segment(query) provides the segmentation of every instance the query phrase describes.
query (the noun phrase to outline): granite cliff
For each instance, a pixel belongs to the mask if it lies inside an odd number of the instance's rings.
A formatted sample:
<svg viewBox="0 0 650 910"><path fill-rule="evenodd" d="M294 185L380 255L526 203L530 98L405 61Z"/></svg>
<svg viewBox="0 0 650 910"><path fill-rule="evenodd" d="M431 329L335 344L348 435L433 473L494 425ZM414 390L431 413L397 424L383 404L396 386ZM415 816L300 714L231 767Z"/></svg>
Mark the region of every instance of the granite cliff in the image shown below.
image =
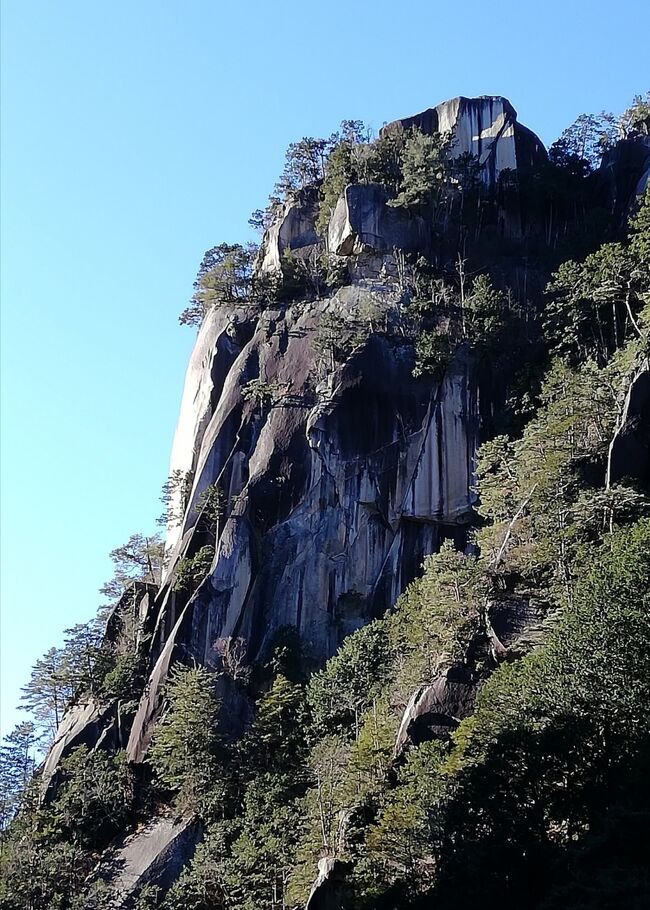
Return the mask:
<svg viewBox="0 0 650 910"><path fill-rule="evenodd" d="M353 182L341 192L324 234L317 229L318 187L307 187L280 207L263 237L255 268L258 278L282 279L287 253L306 263L314 253L328 255L344 277L308 299L276 300L259 312L244 304L212 307L204 316L188 366L169 470L185 482L173 492L174 512L181 517L167 528L167 562L159 586L143 585L127 594L138 610L148 675L137 709L126 716L117 702L93 698L69 708L43 770L43 790L53 787L61 759L79 744L110 749L124 746L130 763L141 764L164 705L164 684L175 662L221 669L218 641L242 640L248 664L263 661L276 634L290 626L298 632L306 670L320 668L350 634L385 613L420 572L424 559L450 540L458 551L468 548L468 530L475 521L476 448L495 432L495 417L511 393L518 364L507 363L467 343L458 344L441 370L417 374L415 340L404 327L404 312L412 297L405 275L407 257L425 256L445 266L468 250L514 286L543 287L548 265L531 265L537 243L547 242L550 232L544 208L527 196L530 182L549 160L542 142L523 126L506 98L457 98L384 127L382 137L416 128L426 135L450 131L452 159L473 156L485 194L482 221L469 237L453 225L454 201L446 224L434 230L420 213L393 206L383 185ZM471 710L477 681L463 669L450 667L433 682L414 690L404 713L395 748L397 758L424 723L429 735L456 723ZM649 143L638 142L605 160L596 192L619 220L648 181ZM118 885L128 892L148 881L167 883L170 862L179 865L176 823L164 817L151 828L162 831L160 852L135 838L120 847L134 886ZM611 477L621 476L628 449L639 464L637 475L647 482L647 438L630 415L647 411L647 371L631 390L612 450ZM526 597L502 596L486 612L485 631L496 661L538 617ZM178 567L207 545L201 495L216 484L224 497L209 569L194 591L178 589ZM236 736L250 718L250 701L225 677L221 683L223 729ZM308 906L326 906L328 875L341 892L337 860L324 860ZM182 828L178 840L189 857L198 837ZM326 345L314 343L325 325L338 327Z"/></svg>

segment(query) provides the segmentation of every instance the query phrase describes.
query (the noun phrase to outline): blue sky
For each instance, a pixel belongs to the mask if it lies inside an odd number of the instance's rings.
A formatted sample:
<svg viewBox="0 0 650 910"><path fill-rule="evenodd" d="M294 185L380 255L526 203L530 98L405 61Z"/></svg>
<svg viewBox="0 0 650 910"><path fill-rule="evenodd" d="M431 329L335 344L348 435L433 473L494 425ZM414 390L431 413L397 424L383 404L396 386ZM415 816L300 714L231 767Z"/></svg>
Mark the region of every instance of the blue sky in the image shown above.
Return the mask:
<svg viewBox="0 0 650 910"><path fill-rule="evenodd" d="M204 0L115 0L111 2L4 0L2 15L2 517L1 722L6 733L21 716L14 710L32 664L51 645L60 644L63 628L91 617L99 602L98 587L112 574L108 553L132 533L154 529L193 331L177 325L203 251L219 242L249 239L249 213L264 203L281 168L286 145L304 135L328 135L345 118L359 118L374 127L460 94L505 94L516 107L521 121L549 143L582 112L624 109L634 93L648 90L647 44L650 20L646 3L621 0L613 7L603 2L408 2L278 4L259 1L236 5Z"/></svg>

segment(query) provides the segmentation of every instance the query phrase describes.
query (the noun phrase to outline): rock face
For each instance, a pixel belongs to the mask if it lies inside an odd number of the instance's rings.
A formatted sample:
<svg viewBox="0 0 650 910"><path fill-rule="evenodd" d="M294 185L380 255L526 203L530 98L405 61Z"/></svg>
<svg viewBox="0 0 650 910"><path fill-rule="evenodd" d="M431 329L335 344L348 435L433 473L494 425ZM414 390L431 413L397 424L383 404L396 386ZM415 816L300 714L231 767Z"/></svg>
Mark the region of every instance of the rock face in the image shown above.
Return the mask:
<svg viewBox="0 0 650 910"><path fill-rule="evenodd" d="M259 267L262 272L268 274L276 274L281 271L283 254L287 251L300 250L318 244L320 240L315 229L315 222L318 215L318 187L309 187L302 190L295 200L284 204L276 219L264 236L259 259Z"/></svg>
<svg viewBox="0 0 650 910"><path fill-rule="evenodd" d="M349 890L346 883L347 864L338 859L331 857L323 857L318 864L318 875L313 885L306 905L305 910L344 910L351 905L349 901Z"/></svg>
<svg viewBox="0 0 650 910"><path fill-rule="evenodd" d="M434 738L447 738L459 724L472 710L476 689L476 683L463 668L453 667L443 673L429 685L423 685L414 691L404 712L397 735L394 750L394 756L397 760L409 745L417 745L422 742Z"/></svg>
<svg viewBox="0 0 650 910"><path fill-rule="evenodd" d="M245 311L211 310L202 326L189 364L170 468L191 479L189 499L173 504L185 517L168 535L169 564L156 605L151 653L152 673L131 731L127 754L136 762L143 757L161 701L161 691L170 665L177 659L218 666L215 640L232 637L245 639L249 660L263 656L276 631L288 625L298 629L307 663L315 667L334 653L345 636L385 610L417 574L426 555L437 550L445 537L463 546L473 507L472 481L483 408L492 406L481 394L476 361L461 347L442 379L413 377L414 347L396 335L375 334L343 363L335 363L316 343L321 319L339 319L342 333L367 309L399 307L398 282L390 278L394 249L415 253L429 249L431 239L422 219L389 205L385 188L372 184L347 186L332 216L326 241L329 252L353 264L368 253L374 258L369 278L350 264L351 284L322 300L269 310L256 320ZM540 142L516 122L516 112L504 98L456 99L384 129L454 130L454 155L469 152L480 158L486 183L494 187L503 171L530 168L546 156ZM320 188L315 184L286 204L264 237L258 264L259 273L280 273L283 254L324 248L314 228ZM174 591L174 573L180 557L192 557L206 542L196 510L202 491L216 482L229 504L218 531L213 569L189 601ZM272 401L260 405L246 393L252 383L263 383Z"/></svg>
<svg viewBox="0 0 650 910"><path fill-rule="evenodd" d="M319 185L302 189L295 199L285 204L264 237L259 259L259 270L267 275L280 274L282 267L282 256L287 251L298 251L298 256L319 245L338 256L356 256L367 252L386 253L396 248L408 253L428 251L431 244L430 230L421 219L386 204L388 197L384 188L375 184L352 184L345 190L333 212L326 237L319 237L315 227L319 206ZM499 96L482 96L477 98L457 97L413 116L395 121L381 129L381 135L417 127L426 134L453 132L452 157L470 154L476 158L481 166L480 177L487 189L496 192L502 174L507 171L512 177L532 171L547 159L546 149L536 135L518 122L516 112L508 100ZM516 202L510 199L499 214L503 232L516 239L522 234L522 225Z"/></svg>
<svg viewBox="0 0 650 910"><path fill-rule="evenodd" d="M650 136L641 136L620 141L613 147L605 152L599 169L594 176L596 186L595 191L603 206L613 214L615 223L621 224L630 215L638 198L642 196L650 180Z"/></svg>
<svg viewBox="0 0 650 910"><path fill-rule="evenodd" d="M201 833L198 823L189 819L175 819L169 816L163 816L154 819L106 853L96 874L109 885L112 897L111 907L117 910L127 910L136 904L138 894L145 885L157 886L164 892L174 883L184 866L189 862L200 839Z"/></svg>
<svg viewBox="0 0 650 910"><path fill-rule="evenodd" d="M650 366L646 364L645 368L637 375L628 392L620 425L612 441L609 451L607 475L607 487L620 481L625 477L633 479L642 485L645 489L650 490Z"/></svg>
<svg viewBox="0 0 650 910"><path fill-rule="evenodd" d="M430 241L423 219L411 216L402 209L387 206L388 194L382 186L375 184L355 184L348 186L339 200L330 220L327 247L330 252L342 256L358 255L368 251L379 252L390 252L395 248L411 253L426 249Z"/></svg>
<svg viewBox="0 0 650 910"><path fill-rule="evenodd" d="M482 167L481 178L487 186L496 187L501 173L506 170L516 172L529 171L547 158L545 148L537 136L517 121L517 113L508 100L500 96L481 96L476 98L458 97L442 103L419 114L390 123L381 130L382 135L399 130L407 130L415 126L426 134L453 132L452 156L457 157L468 153L477 158Z"/></svg>
<svg viewBox="0 0 650 910"><path fill-rule="evenodd" d="M126 747L132 715L124 717L122 705L112 699L100 699L87 696L75 702L66 710L40 772L40 786L41 798L47 801L56 790L57 781L60 764L76 747L85 746L90 749L103 748L110 752ZM137 582L127 589L115 607L107 622L106 637L107 641L114 641L119 633L120 618L127 610L139 619L140 633L143 637L150 633L155 616L154 603L157 590L154 585Z"/></svg>
<svg viewBox="0 0 650 910"><path fill-rule="evenodd" d="M158 615L151 652L156 662L131 733L129 755L137 761L144 752L168 666L177 657L216 665L215 640L231 636L245 638L250 659L262 656L276 630L291 625L299 631L307 660L316 666L334 653L345 636L385 610L419 571L424 556L438 549L443 538L452 538L461 546L474 504L470 488L481 420L477 366L473 356L461 348L442 380L412 377L413 347L397 338L374 335L344 364L325 372L312 344L320 321L327 314L344 322L370 301L392 306L396 298L391 289L363 281L324 300L266 313L253 328L240 325L239 341L229 334L225 318L215 315L198 336L199 355L190 364L172 465L193 470L193 485L182 526L170 535L171 559L157 605ZM202 543L194 505L200 492L216 480L227 495L229 508L219 532L213 569L188 604L171 589L175 564L181 555L192 554ZM248 382L261 378L275 392L272 406L260 407L242 393Z"/></svg>

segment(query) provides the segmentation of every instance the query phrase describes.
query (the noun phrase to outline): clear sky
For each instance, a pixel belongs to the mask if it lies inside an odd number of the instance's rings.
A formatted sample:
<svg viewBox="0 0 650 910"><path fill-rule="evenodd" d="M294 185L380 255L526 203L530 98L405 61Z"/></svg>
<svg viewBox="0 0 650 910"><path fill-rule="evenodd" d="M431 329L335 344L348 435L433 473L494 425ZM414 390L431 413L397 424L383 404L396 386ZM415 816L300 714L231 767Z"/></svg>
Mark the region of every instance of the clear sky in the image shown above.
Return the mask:
<svg viewBox="0 0 650 910"><path fill-rule="evenodd" d="M61 644L62 629L91 617L99 602L98 587L112 574L108 553L135 531L151 532L157 514L193 331L177 325L203 251L219 242L249 240L249 212L263 205L281 168L286 145L304 135L328 135L345 118L359 118L376 128L397 116L409 115L458 94L505 94L518 109L520 120L549 143L582 112L621 111L636 93L649 89L648 43L650 13L642 0L568 0L539 3L418 0L358 2L227 3L216 0L61 0L2 0L2 530L1 721L5 733L21 718L14 710L32 664L49 646Z"/></svg>

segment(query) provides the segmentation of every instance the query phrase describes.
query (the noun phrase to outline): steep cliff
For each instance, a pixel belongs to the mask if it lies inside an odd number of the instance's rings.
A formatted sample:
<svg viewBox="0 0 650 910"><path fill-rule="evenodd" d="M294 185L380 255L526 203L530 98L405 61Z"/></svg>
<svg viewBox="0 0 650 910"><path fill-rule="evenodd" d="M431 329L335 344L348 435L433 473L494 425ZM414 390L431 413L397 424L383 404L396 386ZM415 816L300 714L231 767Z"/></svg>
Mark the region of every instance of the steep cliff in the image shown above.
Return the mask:
<svg viewBox="0 0 650 910"><path fill-rule="evenodd" d="M327 729L328 734L353 721L357 745L373 711L375 753L385 762L378 786L395 787L411 749L449 739L474 708L476 694L494 668L518 659L544 622L557 589L548 584L550 540L540 558L523 516L540 481L528 481L544 451L545 424L540 423L538 448L500 443L521 474L516 491L508 460L499 477L505 504L477 518L477 450L502 428L507 398L519 432L540 401L538 373L547 365L535 295L547 280L556 252L544 193L538 192L549 164L545 148L503 97L457 98L384 127L382 138L418 132L451 135L451 161L472 160L479 178L470 220L464 207L470 192L454 170L443 191L443 217L417 206L398 205L389 186L371 180L344 185L323 231L319 182L303 187L279 206L263 237L252 278L275 292L260 301L219 301L206 309L188 365L170 464L171 497L161 584L137 584L118 603L106 634L115 636L123 610L134 612L143 677L135 702L126 704L103 691L81 697L68 709L41 771L41 794L47 801L56 791L63 761L78 745L113 753L121 748L143 781L153 732L166 711L167 684L174 666L208 667L218 679L220 733L232 744L250 725L255 701L268 685L257 678L278 635L291 628L299 641L302 678L315 673L359 630L379 629L383 649L395 656L412 631L399 625L432 609L435 629L413 631L420 651L396 661L379 710L380 686L367 692ZM147 824L104 854L98 872L126 908L146 883L167 889L196 849L201 826L146 807ZM604 456L602 426L583 430L594 447L572 458L610 492L623 480L648 485L648 372L640 354L642 330L627 314L614 325L614 346L634 328L637 364ZM374 825L378 811L374 793L356 805L349 791L339 812L336 845L324 835L318 878L304 897L310 907L345 906L356 823ZM612 232L624 219L647 181L648 145L644 138L617 145L592 181L594 204L606 208ZM446 544L440 563L453 584L417 582L427 558ZM503 524L501 537L485 535L482 575L474 577L477 522ZM252 684L244 685L227 671L222 643L235 642ZM461 646L439 629L438 602L444 605ZM206 494L219 493L214 524L206 523ZM399 619L380 622L411 584ZM202 555L201 575L189 584L183 574ZM307 279L296 293L286 275L293 269ZM517 541L511 563L502 566L511 537ZM387 714L381 748L377 711ZM520 341L532 362L517 363ZM461 552L473 569L458 570ZM496 284L475 279L487 270Z"/></svg>
<svg viewBox="0 0 650 910"><path fill-rule="evenodd" d="M244 637L251 661L260 657L277 629L293 625L301 635L306 659L316 666L333 653L347 634L383 612L416 575L426 554L436 551L445 537L462 546L472 511L473 460L480 433L480 398L476 357L461 349L440 381L413 378L413 345L393 337L371 336L345 363L325 372L311 346L319 322L327 313L351 321L366 301L379 298L389 307L397 297L390 287L358 282L323 300L268 312L253 326L243 312L233 331L232 315L211 314L202 327L189 370L171 468L192 472L194 480L182 524L169 536L173 549L159 598L153 652L160 655L152 677L156 681L136 717L129 747L131 758L140 757L157 703L157 691L172 654L216 666L215 640L226 637ZM212 571L185 605L172 585L176 561L200 545L195 504L202 490L216 481L227 493L229 508L221 526ZM277 400L263 407L242 398L242 389L260 377L277 389Z"/></svg>

